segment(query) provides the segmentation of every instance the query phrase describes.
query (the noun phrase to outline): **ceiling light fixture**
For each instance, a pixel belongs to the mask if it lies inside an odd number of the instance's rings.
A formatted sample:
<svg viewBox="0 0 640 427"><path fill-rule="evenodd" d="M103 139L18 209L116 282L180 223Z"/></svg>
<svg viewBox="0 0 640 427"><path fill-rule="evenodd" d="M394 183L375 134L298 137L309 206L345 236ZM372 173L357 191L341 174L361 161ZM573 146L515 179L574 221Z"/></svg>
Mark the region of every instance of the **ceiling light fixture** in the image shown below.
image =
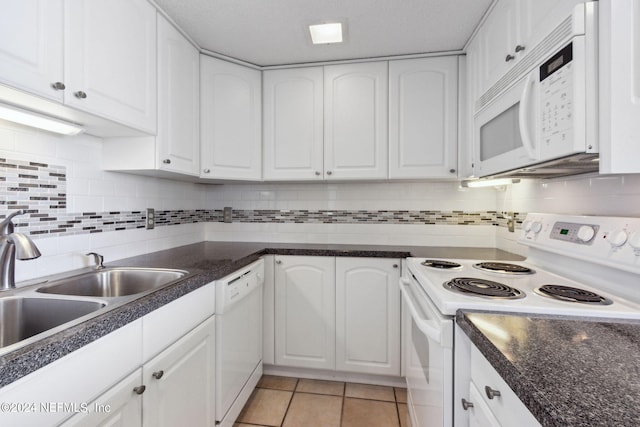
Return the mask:
<svg viewBox="0 0 640 427"><path fill-rule="evenodd" d="M336 23L327 23L323 24L309 25L309 29L311 36L313 44L324 44L339 43L343 42L342 23L338 22Z"/></svg>
<svg viewBox="0 0 640 427"><path fill-rule="evenodd" d="M503 178L501 179L496 179L466 180L461 182L461 186L464 187L472 188L498 186L503 186L518 183L520 182L520 179Z"/></svg>
<svg viewBox="0 0 640 427"><path fill-rule="evenodd" d="M45 116L41 114L33 112L16 107L0 104L0 119L27 126L36 128L47 131L64 135L76 135L83 132L83 128L75 124Z"/></svg>

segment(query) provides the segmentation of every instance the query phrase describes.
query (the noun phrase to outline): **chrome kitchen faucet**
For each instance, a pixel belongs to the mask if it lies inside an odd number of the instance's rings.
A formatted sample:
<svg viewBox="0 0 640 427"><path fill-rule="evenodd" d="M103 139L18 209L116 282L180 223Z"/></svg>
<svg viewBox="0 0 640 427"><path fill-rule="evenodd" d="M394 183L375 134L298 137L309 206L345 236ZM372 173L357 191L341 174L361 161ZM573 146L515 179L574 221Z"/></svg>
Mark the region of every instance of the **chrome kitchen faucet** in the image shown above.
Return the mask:
<svg viewBox="0 0 640 427"><path fill-rule="evenodd" d="M18 232L14 232L14 225L12 221L13 217L24 214L24 211L19 210L7 216L0 224L0 291L10 290L15 288L15 258L22 260L28 260L40 257L41 253L35 244L27 235Z"/></svg>

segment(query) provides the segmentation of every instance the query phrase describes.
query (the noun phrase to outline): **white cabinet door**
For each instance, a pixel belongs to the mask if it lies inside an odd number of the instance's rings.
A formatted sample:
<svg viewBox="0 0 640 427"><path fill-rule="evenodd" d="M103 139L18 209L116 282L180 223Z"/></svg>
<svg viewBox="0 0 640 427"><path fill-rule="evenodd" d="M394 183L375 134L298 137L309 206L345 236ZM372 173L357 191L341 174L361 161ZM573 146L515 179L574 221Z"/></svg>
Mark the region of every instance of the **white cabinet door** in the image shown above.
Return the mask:
<svg viewBox="0 0 640 427"><path fill-rule="evenodd" d="M457 169L458 63L456 56L389 61L389 178L409 179L414 178L455 178Z"/></svg>
<svg viewBox="0 0 640 427"><path fill-rule="evenodd" d="M215 318L211 317L148 363L143 366L143 380L147 390L143 394L143 425L150 427L170 427L182 425L195 426L215 426L215 387L214 380Z"/></svg>
<svg viewBox="0 0 640 427"><path fill-rule="evenodd" d="M336 370L400 376L400 291L398 283L400 275L400 259L356 258L336 257Z"/></svg>
<svg viewBox="0 0 640 427"><path fill-rule="evenodd" d="M138 427L142 426L142 395L137 393L136 389L142 385L142 370L138 369L117 384L97 399L87 405L86 412L76 415L66 422L61 425L63 427L101 426L116 427Z"/></svg>
<svg viewBox="0 0 640 427"><path fill-rule="evenodd" d="M264 161L264 180L323 180L323 67L308 67L277 70L268 70L263 72Z"/></svg>
<svg viewBox="0 0 640 427"><path fill-rule="evenodd" d="M153 134L156 134L156 9L145 0L65 0L65 103L77 108Z"/></svg>
<svg viewBox="0 0 640 427"><path fill-rule="evenodd" d="M477 36L479 40L480 57L482 62L481 71L481 94L492 86L513 65L517 58L514 49L516 45L518 34L519 9L517 0L499 0L484 23Z"/></svg>
<svg viewBox="0 0 640 427"><path fill-rule="evenodd" d="M261 141L262 127L261 111L262 107L261 96L261 71L202 55L201 63L201 178L258 180L262 177L261 167L262 163Z"/></svg>
<svg viewBox="0 0 640 427"><path fill-rule="evenodd" d="M640 47L640 3L636 0L617 0L615 1L599 2L600 56L600 79L599 95L601 103L600 108L600 173L640 173L640 119Z"/></svg>
<svg viewBox="0 0 640 427"><path fill-rule="evenodd" d="M387 153L388 145L388 62L362 63L326 66L324 78L325 103L324 108L324 155L325 179L337 180L346 179L385 179L388 175Z"/></svg>
<svg viewBox="0 0 640 427"><path fill-rule="evenodd" d="M0 0L0 7L0 65L0 82L48 98L62 102L64 93L51 85L58 82L64 85L63 68L63 0Z"/></svg>
<svg viewBox="0 0 640 427"><path fill-rule="evenodd" d="M160 14L158 14L158 126L156 160L158 169L162 169L177 172L193 175L199 175L200 142L199 137L199 105L200 101L199 84L199 51Z"/></svg>
<svg viewBox="0 0 640 427"><path fill-rule="evenodd" d="M326 369L335 369L335 257L289 256L275 256L275 362L279 365Z"/></svg>

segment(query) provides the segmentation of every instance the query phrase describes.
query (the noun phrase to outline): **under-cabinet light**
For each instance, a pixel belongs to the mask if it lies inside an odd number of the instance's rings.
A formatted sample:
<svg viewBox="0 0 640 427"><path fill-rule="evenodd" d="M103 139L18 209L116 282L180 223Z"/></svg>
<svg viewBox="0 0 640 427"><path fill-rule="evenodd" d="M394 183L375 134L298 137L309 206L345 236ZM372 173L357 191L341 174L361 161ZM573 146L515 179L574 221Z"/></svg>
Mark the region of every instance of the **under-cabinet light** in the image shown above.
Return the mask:
<svg viewBox="0 0 640 427"><path fill-rule="evenodd" d="M339 43L343 42L342 23L330 23L313 25L309 25L309 29L311 34L312 42L314 44L320 44Z"/></svg>
<svg viewBox="0 0 640 427"><path fill-rule="evenodd" d="M461 186L464 187L475 188L479 187L502 186L518 183L520 182L520 179L503 178L501 179L467 180L461 182Z"/></svg>
<svg viewBox="0 0 640 427"><path fill-rule="evenodd" d="M41 114L33 112L16 107L0 104L0 119L27 126L65 135L76 135L83 132L83 128L77 125L60 120L45 116Z"/></svg>

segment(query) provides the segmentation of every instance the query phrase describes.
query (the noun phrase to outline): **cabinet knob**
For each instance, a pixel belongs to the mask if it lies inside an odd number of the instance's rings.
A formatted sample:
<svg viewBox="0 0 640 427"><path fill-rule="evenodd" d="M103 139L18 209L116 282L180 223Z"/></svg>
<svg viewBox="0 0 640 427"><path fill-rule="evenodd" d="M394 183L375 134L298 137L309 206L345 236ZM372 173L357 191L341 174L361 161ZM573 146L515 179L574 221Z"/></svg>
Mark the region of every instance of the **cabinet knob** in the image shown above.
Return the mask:
<svg viewBox="0 0 640 427"><path fill-rule="evenodd" d="M137 394L139 395L143 394L146 389L146 386L144 385L139 385L141 386L134 387L133 391Z"/></svg>
<svg viewBox="0 0 640 427"><path fill-rule="evenodd" d="M466 400L467 399L462 398L462 406L464 410L468 410L469 408L473 408L474 406L475 405L471 402Z"/></svg>
<svg viewBox="0 0 640 427"><path fill-rule="evenodd" d="M326 174L328 175L332 175L332 171L327 171Z"/></svg>
<svg viewBox="0 0 640 427"><path fill-rule="evenodd" d="M163 369L152 373L152 377L156 379L161 379L163 377L164 373Z"/></svg>
<svg viewBox="0 0 640 427"><path fill-rule="evenodd" d="M400 266L397 264L393 264L393 268L397 268Z"/></svg>
<svg viewBox="0 0 640 427"><path fill-rule="evenodd" d="M203 173L208 174L210 173L210 169L205 169L204 168Z"/></svg>
<svg viewBox="0 0 640 427"><path fill-rule="evenodd" d="M519 45L518 44L515 48L515 52L517 53L525 50L525 46Z"/></svg>
<svg viewBox="0 0 640 427"><path fill-rule="evenodd" d="M87 94L85 92L81 91L78 91L74 93L74 96L79 99L85 99L87 98Z"/></svg>
<svg viewBox="0 0 640 427"><path fill-rule="evenodd" d="M505 58L505 62L509 62L515 59L515 56L511 55L512 54L507 54Z"/></svg>
<svg viewBox="0 0 640 427"><path fill-rule="evenodd" d="M275 263L279 265L283 263L282 262L281 260L276 260Z"/></svg>
<svg viewBox="0 0 640 427"><path fill-rule="evenodd" d="M171 160L169 159L165 159L161 162L164 164L170 164L171 162Z"/></svg>
<svg viewBox="0 0 640 427"><path fill-rule="evenodd" d="M488 386L485 386L485 392L487 396L490 399L494 399L492 398L497 397L501 396L501 394L499 390L495 390Z"/></svg>
<svg viewBox="0 0 640 427"><path fill-rule="evenodd" d="M61 82L55 82L51 84L51 87L55 90L65 90L66 88L65 84Z"/></svg>
<svg viewBox="0 0 640 427"><path fill-rule="evenodd" d="M452 168L448 171L453 174L456 173L456 169Z"/></svg>
<svg viewBox="0 0 640 427"><path fill-rule="evenodd" d="M321 172L317 171L315 171L315 175L318 176L322 175L321 174Z"/></svg>

